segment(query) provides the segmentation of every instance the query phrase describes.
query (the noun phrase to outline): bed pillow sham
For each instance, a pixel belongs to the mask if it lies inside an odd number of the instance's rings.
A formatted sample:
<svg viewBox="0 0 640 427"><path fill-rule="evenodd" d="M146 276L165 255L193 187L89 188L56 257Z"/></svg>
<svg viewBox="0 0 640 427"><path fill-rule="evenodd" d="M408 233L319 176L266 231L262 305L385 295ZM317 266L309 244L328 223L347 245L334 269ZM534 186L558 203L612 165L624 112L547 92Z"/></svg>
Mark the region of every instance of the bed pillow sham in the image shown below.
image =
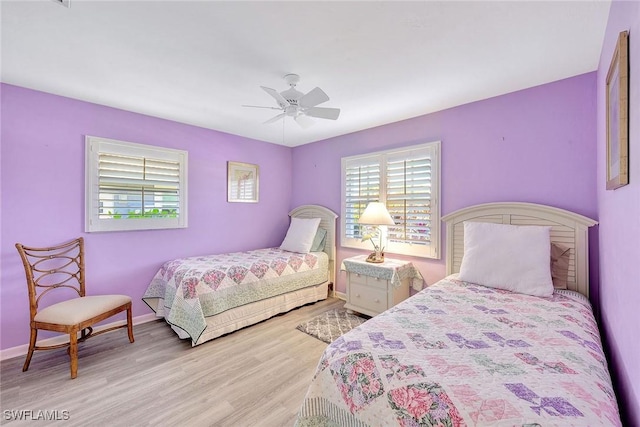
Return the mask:
<svg viewBox="0 0 640 427"><path fill-rule="evenodd" d="M280 249L291 252L304 253L309 253L321 219L319 218L291 218L291 222L286 235L280 247Z"/></svg>
<svg viewBox="0 0 640 427"><path fill-rule="evenodd" d="M465 281L489 287L502 289L525 294L542 297L550 297L553 293L553 286L550 268L550 227L542 226L522 226L477 222L464 222L464 253L458 279Z"/></svg>
<svg viewBox="0 0 640 427"><path fill-rule="evenodd" d="M313 241L312 245L310 249L310 252L317 252L324 251L326 239L327 231L326 229L319 227L321 228L318 228Z"/></svg>

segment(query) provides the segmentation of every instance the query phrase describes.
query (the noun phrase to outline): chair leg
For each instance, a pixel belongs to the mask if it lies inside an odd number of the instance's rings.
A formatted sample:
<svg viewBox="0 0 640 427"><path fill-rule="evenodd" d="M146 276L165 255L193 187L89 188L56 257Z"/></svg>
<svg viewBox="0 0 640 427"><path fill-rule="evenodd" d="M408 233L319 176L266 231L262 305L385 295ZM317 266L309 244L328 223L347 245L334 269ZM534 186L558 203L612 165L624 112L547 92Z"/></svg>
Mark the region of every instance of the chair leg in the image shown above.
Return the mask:
<svg viewBox="0 0 640 427"><path fill-rule="evenodd" d="M133 329L132 322L132 310L131 305L127 310L127 324L128 336L131 343L135 342L134 341Z"/></svg>
<svg viewBox="0 0 640 427"><path fill-rule="evenodd" d="M69 349L70 361L71 379L75 379L77 377L78 361L78 348L77 344L78 340L77 334L78 330L73 330L70 334L70 342Z"/></svg>
<svg viewBox="0 0 640 427"><path fill-rule="evenodd" d="M24 372L28 370L30 363L31 360L35 349L37 336L37 329L35 328L31 328L30 333L30 340L29 347L27 355L22 371Z"/></svg>

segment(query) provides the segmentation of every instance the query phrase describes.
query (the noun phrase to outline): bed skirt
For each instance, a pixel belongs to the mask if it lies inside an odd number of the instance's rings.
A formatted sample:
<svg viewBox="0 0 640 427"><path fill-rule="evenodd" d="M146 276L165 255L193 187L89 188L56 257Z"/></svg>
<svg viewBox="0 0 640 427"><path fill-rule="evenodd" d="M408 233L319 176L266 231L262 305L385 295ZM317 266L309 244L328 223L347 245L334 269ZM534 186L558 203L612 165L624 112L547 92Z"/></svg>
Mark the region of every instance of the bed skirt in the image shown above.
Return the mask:
<svg viewBox="0 0 640 427"><path fill-rule="evenodd" d="M197 341L191 343L193 347L223 335L270 318L278 314L286 312L303 305L319 301L327 298L329 281L324 283L300 289L290 292L243 305L206 318L206 328ZM183 330L178 327L171 325L172 328L181 339L190 339L189 335ZM149 306L156 312L158 304L164 303L162 299L146 299Z"/></svg>

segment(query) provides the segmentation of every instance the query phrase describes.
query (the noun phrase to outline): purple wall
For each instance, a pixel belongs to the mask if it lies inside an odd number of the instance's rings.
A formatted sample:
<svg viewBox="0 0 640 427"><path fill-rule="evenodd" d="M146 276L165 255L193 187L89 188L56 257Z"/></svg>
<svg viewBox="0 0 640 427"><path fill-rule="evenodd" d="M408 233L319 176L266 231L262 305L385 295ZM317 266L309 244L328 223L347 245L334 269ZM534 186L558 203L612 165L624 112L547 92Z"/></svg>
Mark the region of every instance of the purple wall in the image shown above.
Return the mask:
<svg viewBox="0 0 640 427"><path fill-rule="evenodd" d="M292 204L321 203L339 214L341 205L341 157L438 140L442 141L441 183L442 215L464 207L484 202L507 201L523 201L546 204L566 209L597 219L595 180L596 152L596 102L595 72L447 110L295 148L293 152L293 187ZM440 260L412 259L430 285L445 276L445 259ZM338 247L338 261L361 252ZM345 292L345 273L339 273L336 289ZM597 283L597 262L592 281ZM445 230L443 226L443 251L444 255Z"/></svg>
<svg viewBox="0 0 640 427"><path fill-rule="evenodd" d="M638 264L640 260L640 48L640 3L629 1L613 1L611 8L597 75L597 96L598 102L597 127L597 190L600 227L600 301L603 335L609 354L611 371L626 426L640 426L640 343L638 332L640 325L640 287L638 283ZM605 187L606 173L606 78L619 32L629 30L630 61L629 144L630 176L629 185L608 192Z"/></svg>
<svg viewBox="0 0 640 427"><path fill-rule="evenodd" d="M1 170L2 209L1 226L1 349L28 343L29 328L28 301L23 269L14 244L19 242L35 246L57 244L79 236L85 236L88 293L121 293L130 295L134 302L134 316L151 312L140 298L154 274L164 261L178 257L279 245L287 228L291 189L291 149L227 134L3 84L2 89ZM100 233L84 233L84 135L100 136L120 140L189 150L189 228L174 230ZM228 160L260 164L260 202L256 204L226 202L226 164Z"/></svg>
<svg viewBox="0 0 640 427"><path fill-rule="evenodd" d="M84 235L87 248L87 273L90 293L124 293L133 296L135 316L150 312L140 298L156 269L167 259L191 255L249 249L280 244L288 223L288 208L310 203L325 205L340 214L340 161L341 157L438 140L442 141L442 215L476 203L499 201L530 201L571 210L600 221L600 228L591 232L591 259L592 299L602 312L603 332L609 352L622 410L629 425L640 425L640 346L636 336L640 298L632 268L640 258L640 169L638 108L640 103L638 79L631 79L630 185L612 192L604 189L605 140L604 101L606 74L618 31L630 28L632 52L634 35L639 33L640 3L615 1L612 8L598 72L588 74L292 149L17 87L1 84L0 196L0 266L1 350L28 342L28 305L23 270L13 244L48 245ZM84 134L189 150L189 229L84 234L84 138ZM231 204L226 202L226 163L229 159L260 164L260 204ZM445 276L444 260L413 260L430 284ZM640 55L631 55L631 76L640 74ZM338 247L338 261L361 252ZM338 273L337 290L345 292L345 276Z"/></svg>

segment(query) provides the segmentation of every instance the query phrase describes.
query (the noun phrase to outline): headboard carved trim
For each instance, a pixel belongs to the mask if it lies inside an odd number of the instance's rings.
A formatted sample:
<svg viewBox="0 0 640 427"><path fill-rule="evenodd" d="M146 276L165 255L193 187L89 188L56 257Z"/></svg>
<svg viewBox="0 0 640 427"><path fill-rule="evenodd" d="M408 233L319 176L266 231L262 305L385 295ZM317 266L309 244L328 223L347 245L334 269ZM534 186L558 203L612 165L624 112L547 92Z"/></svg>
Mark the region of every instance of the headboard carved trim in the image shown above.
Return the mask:
<svg viewBox="0 0 640 427"><path fill-rule="evenodd" d="M578 292L589 297L589 271L588 228L598 223L587 217L562 209L539 204L520 202L499 202L476 205L461 209L446 215L442 218L446 225L447 240L446 245L446 258L447 274L455 273L459 271L464 251L464 221L488 222L517 225L547 225L552 227L551 234L551 241L570 248L570 262L569 279L567 288Z"/></svg>
<svg viewBox="0 0 640 427"><path fill-rule="evenodd" d="M321 219L319 227L321 227L327 230L326 242L324 252L327 253L329 260L329 274L328 279L331 283L335 283L335 268L336 246L336 220L338 215L329 209L319 205L302 205L292 210L289 214L290 217L305 218L319 218Z"/></svg>

